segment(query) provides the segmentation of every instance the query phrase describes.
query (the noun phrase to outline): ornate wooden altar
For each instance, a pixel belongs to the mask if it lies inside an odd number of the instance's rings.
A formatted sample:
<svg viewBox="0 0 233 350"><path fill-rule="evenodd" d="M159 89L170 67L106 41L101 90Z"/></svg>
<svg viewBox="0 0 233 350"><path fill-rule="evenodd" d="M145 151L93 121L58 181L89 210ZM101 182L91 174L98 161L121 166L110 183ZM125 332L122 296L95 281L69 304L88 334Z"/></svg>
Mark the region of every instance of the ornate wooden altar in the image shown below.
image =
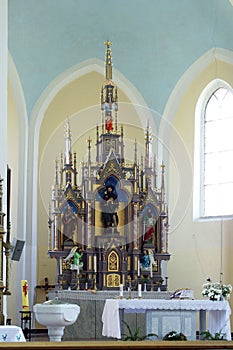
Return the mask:
<svg viewBox="0 0 233 350"><path fill-rule="evenodd" d="M152 140L149 125L145 131L145 153L143 159L138 160L137 143L135 145L131 164L126 164L124 154L124 128L118 126L118 97L117 88L112 79L112 69L111 42L106 42L106 67L105 81L101 91L101 127L96 126L96 160L91 159L91 139L88 140L88 158L86 163L83 162L81 168L77 169L76 153L71 151L71 127L68 119L65 129L65 154L61 158L60 162L56 162L56 171L55 181L52 193L52 204L49 215L49 257L57 259L56 283L65 289L70 288L74 289L97 288L101 290L120 288L119 285L136 287L139 282L146 281L152 290L166 290L167 282L162 278L161 264L162 260L169 260L170 256L168 252L168 214L165 202L164 165L161 165L161 188L158 188L156 182L157 174L155 157L151 158L151 146ZM78 170L82 175L81 185L77 183Z"/></svg>

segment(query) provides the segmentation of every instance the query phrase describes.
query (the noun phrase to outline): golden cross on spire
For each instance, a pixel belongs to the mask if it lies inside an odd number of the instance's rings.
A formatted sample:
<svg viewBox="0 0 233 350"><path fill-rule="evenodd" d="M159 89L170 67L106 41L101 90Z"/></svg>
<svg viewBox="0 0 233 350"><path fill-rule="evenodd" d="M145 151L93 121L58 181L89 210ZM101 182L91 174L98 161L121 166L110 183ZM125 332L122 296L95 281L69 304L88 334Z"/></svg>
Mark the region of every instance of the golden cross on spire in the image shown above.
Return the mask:
<svg viewBox="0 0 233 350"><path fill-rule="evenodd" d="M107 46L108 49L112 44L112 41L111 43L108 39L104 44Z"/></svg>
<svg viewBox="0 0 233 350"><path fill-rule="evenodd" d="M89 150L90 149L92 140L90 137L90 135L88 139L87 140Z"/></svg>

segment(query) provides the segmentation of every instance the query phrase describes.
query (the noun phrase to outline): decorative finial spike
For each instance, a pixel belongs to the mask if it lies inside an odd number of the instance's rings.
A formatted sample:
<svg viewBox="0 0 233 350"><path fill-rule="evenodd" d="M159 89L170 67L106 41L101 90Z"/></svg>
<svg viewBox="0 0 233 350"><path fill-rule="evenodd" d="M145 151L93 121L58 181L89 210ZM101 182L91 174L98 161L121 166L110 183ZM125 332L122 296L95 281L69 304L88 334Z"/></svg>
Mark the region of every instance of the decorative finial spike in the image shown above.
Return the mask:
<svg viewBox="0 0 233 350"><path fill-rule="evenodd" d="M106 80L110 80L111 82L112 78L112 59L110 46L112 45L112 44L109 40L105 42L106 48L107 46L106 55Z"/></svg>
<svg viewBox="0 0 233 350"><path fill-rule="evenodd" d="M112 41L111 43L108 39L104 44L107 46L108 49L112 44Z"/></svg>

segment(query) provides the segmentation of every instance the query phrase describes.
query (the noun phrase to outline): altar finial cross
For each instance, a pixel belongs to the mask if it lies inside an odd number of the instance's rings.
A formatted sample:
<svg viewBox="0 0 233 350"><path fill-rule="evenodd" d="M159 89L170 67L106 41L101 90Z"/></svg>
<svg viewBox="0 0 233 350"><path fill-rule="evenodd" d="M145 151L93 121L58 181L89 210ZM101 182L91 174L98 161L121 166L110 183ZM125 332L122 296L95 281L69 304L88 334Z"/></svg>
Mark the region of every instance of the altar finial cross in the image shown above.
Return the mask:
<svg viewBox="0 0 233 350"><path fill-rule="evenodd" d="M90 150L92 139L90 137L90 135L87 141L88 143L88 147Z"/></svg>
<svg viewBox="0 0 233 350"><path fill-rule="evenodd" d="M104 44L107 46L108 49L112 44L112 41L111 43L108 39Z"/></svg>

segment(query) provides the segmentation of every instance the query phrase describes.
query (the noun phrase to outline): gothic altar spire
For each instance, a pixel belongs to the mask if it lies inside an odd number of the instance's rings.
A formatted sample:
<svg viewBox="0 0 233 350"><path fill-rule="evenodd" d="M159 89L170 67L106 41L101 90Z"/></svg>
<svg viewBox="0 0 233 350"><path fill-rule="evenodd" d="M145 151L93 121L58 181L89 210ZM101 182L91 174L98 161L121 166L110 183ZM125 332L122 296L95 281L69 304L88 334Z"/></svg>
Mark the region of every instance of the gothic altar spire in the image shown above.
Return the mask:
<svg viewBox="0 0 233 350"><path fill-rule="evenodd" d="M149 125L149 123L148 121L145 135L145 168L147 168L151 167L151 161L150 157L151 151L151 145L152 137Z"/></svg>
<svg viewBox="0 0 233 350"><path fill-rule="evenodd" d="M101 99L102 121L102 133L110 133L114 132L117 133L117 122L118 100L117 89L112 79L112 56L110 46L113 44L109 41L104 42L106 46L106 50L105 73L105 81L104 85L101 90Z"/></svg>
<svg viewBox="0 0 233 350"><path fill-rule="evenodd" d="M110 80L111 82L112 78L112 59L110 46L113 44L109 41L106 41L105 44L107 49L106 50L106 62L105 66L106 72L106 80Z"/></svg>
<svg viewBox="0 0 233 350"><path fill-rule="evenodd" d="M67 122L65 126L65 164L68 165L72 163L71 145L71 132L70 127L69 118L67 118Z"/></svg>

